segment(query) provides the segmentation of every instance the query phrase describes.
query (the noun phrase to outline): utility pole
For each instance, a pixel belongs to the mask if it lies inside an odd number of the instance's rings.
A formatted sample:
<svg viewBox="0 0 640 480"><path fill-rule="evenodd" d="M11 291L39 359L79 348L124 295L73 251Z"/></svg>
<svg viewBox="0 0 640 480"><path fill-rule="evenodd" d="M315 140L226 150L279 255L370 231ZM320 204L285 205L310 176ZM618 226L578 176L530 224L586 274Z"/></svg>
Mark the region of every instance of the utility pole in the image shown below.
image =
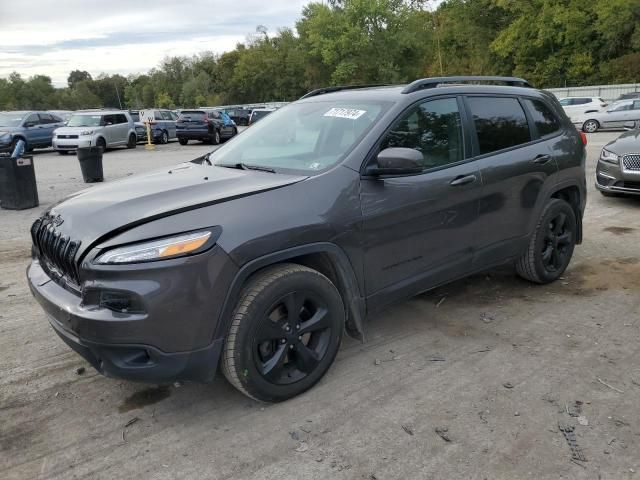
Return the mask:
<svg viewBox="0 0 640 480"><path fill-rule="evenodd" d="M118 100L121 111L122 109L122 105L119 94L117 86L117 83L114 82L114 84Z"/></svg>

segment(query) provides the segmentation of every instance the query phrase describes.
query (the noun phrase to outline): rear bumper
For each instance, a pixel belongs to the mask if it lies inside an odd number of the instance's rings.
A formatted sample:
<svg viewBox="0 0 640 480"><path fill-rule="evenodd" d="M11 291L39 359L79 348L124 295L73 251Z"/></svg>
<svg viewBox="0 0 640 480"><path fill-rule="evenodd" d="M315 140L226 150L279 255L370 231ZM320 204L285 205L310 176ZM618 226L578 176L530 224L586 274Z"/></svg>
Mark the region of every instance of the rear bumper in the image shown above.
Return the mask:
<svg viewBox="0 0 640 480"><path fill-rule="evenodd" d="M210 138L211 134L208 130L177 130L177 138L183 138L191 140L197 140L206 139Z"/></svg>

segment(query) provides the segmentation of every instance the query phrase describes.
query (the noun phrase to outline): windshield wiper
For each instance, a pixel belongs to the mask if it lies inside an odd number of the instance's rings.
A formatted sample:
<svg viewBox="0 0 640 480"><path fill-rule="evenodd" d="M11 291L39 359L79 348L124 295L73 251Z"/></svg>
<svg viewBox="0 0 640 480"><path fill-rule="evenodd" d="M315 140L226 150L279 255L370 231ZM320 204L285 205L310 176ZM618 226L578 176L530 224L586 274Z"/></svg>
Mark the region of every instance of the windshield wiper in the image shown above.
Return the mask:
<svg viewBox="0 0 640 480"><path fill-rule="evenodd" d="M244 170L253 170L266 172L271 173L277 173L274 169L267 167L255 165L252 165L244 163L236 163L234 164L216 164L216 166L228 168L232 168Z"/></svg>

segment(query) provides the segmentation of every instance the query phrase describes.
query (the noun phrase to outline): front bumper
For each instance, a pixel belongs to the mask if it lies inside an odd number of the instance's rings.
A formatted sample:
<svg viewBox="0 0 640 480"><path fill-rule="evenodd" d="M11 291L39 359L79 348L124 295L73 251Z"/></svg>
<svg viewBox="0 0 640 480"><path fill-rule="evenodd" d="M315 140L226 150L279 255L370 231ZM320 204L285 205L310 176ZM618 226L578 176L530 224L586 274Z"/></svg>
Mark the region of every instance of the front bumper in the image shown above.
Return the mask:
<svg viewBox="0 0 640 480"><path fill-rule="evenodd" d="M640 195L640 171L631 171L625 170L619 165L609 164L599 160L596 170L595 181L595 187L601 191L611 193L618 193L628 195Z"/></svg>
<svg viewBox="0 0 640 480"><path fill-rule="evenodd" d="M122 272L113 266L85 273L81 293L65 287L50 278L38 259L34 259L27 270L28 282L33 295L43 308L52 327L63 340L101 373L107 376L137 381L157 383L185 380L207 382L213 380L224 340L213 338L226 290L237 270L224 252L218 246L212 250L195 256L169 261L162 269L158 261L149 268L123 266ZM145 308L135 313L109 309L93 301L98 291L119 290L136 296Z"/></svg>
<svg viewBox="0 0 640 480"><path fill-rule="evenodd" d="M79 148L87 148L95 145L95 140L90 137L82 137L75 139L61 139L54 137L52 141L52 145L55 151L71 151L76 150Z"/></svg>

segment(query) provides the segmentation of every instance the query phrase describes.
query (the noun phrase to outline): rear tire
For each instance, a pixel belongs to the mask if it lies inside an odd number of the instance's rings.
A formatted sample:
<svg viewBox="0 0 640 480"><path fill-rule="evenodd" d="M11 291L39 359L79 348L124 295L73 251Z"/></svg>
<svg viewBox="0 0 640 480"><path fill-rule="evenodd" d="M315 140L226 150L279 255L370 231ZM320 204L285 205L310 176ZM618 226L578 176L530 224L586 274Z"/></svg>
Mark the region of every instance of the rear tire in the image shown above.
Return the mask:
<svg viewBox="0 0 640 480"><path fill-rule="evenodd" d="M216 129L215 129L213 134L210 138L210 140L211 144L216 145L220 144L220 134L218 130Z"/></svg>
<svg viewBox="0 0 640 480"><path fill-rule="evenodd" d="M132 132L129 136L128 142L126 146L129 150L130 149L136 148L137 144L137 138L135 134L133 133Z"/></svg>
<svg viewBox="0 0 640 480"><path fill-rule="evenodd" d="M179 139L178 137L179 144L184 146L188 144L188 139L180 137Z"/></svg>
<svg viewBox="0 0 640 480"><path fill-rule="evenodd" d="M280 402L300 394L313 386L322 378L333 362L340 345L345 319L344 304L338 291L328 278L315 270L296 264L278 264L264 269L252 277L242 291L234 312L222 354L222 370L229 382L247 396L263 402Z"/></svg>
<svg viewBox="0 0 640 480"><path fill-rule="evenodd" d="M545 284L557 280L564 272L571 260L575 245L577 229L576 217L572 207L564 200L552 198L545 206L535 230L531 237L527 251L516 263L516 270L520 277L535 283Z"/></svg>
<svg viewBox="0 0 640 480"><path fill-rule="evenodd" d="M169 140L168 134L167 132L163 130L161 136L160 143L163 144L167 144Z"/></svg>

